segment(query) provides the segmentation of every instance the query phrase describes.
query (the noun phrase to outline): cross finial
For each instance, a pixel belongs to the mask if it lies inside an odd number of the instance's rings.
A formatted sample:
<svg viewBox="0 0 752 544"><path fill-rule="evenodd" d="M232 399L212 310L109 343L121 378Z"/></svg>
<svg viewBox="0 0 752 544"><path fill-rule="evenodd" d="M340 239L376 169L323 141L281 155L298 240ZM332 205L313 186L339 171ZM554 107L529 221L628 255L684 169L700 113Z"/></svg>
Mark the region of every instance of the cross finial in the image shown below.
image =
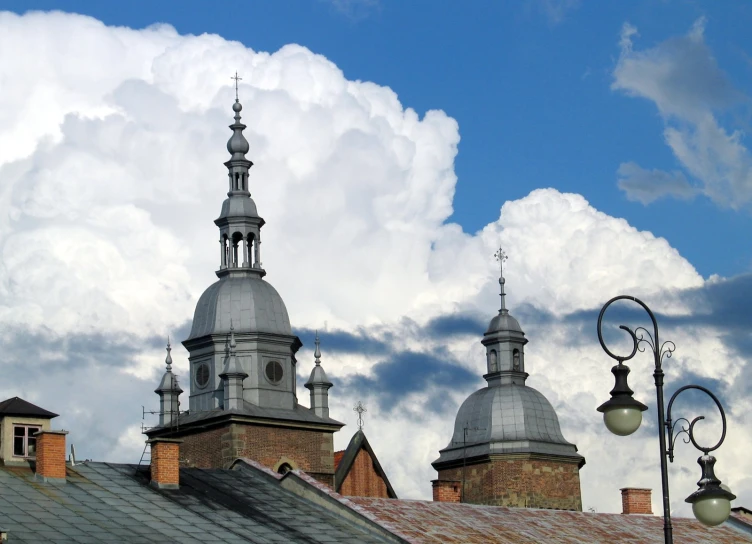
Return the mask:
<svg viewBox="0 0 752 544"><path fill-rule="evenodd" d="M237 71L236 71L234 76L230 77L235 81L236 101L237 102L239 102L238 91L238 82L244 78L238 76Z"/></svg>
<svg viewBox="0 0 752 544"><path fill-rule="evenodd" d="M360 400L358 402L352 410L358 413L358 427L362 432L363 422L363 416L362 418L363 413L367 412L366 408L365 407Z"/></svg>
<svg viewBox="0 0 752 544"><path fill-rule="evenodd" d="M505 295L504 288L505 280L503 276L503 266L504 262L508 259L508 256L500 246L494 255L500 266L500 274L499 278L500 290L501 304L500 311L502 312L506 310L505 303Z"/></svg>

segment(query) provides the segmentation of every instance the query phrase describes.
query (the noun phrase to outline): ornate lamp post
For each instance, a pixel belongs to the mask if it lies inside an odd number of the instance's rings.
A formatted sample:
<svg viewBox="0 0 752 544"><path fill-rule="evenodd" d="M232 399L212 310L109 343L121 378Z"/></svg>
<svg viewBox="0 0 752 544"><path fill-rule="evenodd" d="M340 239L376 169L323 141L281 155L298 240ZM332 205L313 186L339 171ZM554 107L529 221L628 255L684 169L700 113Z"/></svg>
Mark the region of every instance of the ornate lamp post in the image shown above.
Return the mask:
<svg viewBox="0 0 752 544"><path fill-rule="evenodd" d="M664 417L663 377L662 363L665 358L670 358L676 346L670 341L660 343L656 318L648 306L640 300L631 296L622 295L613 298L604 305L598 317L597 331L600 344L604 351L618 363L611 370L615 377L615 385L611 393L611 399L596 409L604 414L604 423L611 432L620 436L630 435L640 427L643 412L649 408L632 397L634 392L628 386L627 379L630 369L623 363L633 357L638 350L644 352L646 348L643 343L650 347L654 357L655 370L653 374L656 387L664 517L664 536L666 544L673 544L670 509L667 460L673 462L675 441L684 432L689 438L685 443L691 442L703 454L698 460L702 470L701 478L698 482L698 490L687 497L686 502L691 503L695 517L705 525L713 526L724 522L730 514L730 501L737 497L721 486L721 482L715 476L713 469L716 459L709 453L719 448L725 439L726 429L725 413L717 397L706 388L696 385L687 385L677 390L670 399ZM688 389L700 390L710 396L720 411L722 423L722 433L719 442L712 447L700 446L693 435L694 425L705 416L695 417L691 422L684 418L672 420L672 405L679 394ZM623 324L619 327L630 335L633 345L631 353L626 356L615 355L607 347L602 336L602 321L607 308L618 300L634 301L647 311L652 321L653 334L641 326L633 330ZM688 426L682 426L676 431L676 425L683 420Z"/></svg>

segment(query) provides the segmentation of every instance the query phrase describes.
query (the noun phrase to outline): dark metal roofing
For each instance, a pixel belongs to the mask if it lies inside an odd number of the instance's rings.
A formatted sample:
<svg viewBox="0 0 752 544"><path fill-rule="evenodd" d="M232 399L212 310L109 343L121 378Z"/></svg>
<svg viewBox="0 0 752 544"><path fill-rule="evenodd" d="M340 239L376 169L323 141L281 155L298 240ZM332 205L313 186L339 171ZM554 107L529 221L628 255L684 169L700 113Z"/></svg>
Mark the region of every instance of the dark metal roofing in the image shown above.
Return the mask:
<svg viewBox="0 0 752 544"><path fill-rule="evenodd" d="M211 424L223 422L228 419L237 419L250 418L256 420L268 420L270 424L278 421L283 422L301 423L309 425L320 425L332 428L336 430L345 424L328 417L321 417L305 406L297 405L292 409L263 407L243 400L243 408L230 410L218 409L203 411L199 410L180 414L177 425L161 427L155 427L149 430L148 434L161 434L165 431L178 433L183 427L187 429L198 424Z"/></svg>
<svg viewBox="0 0 752 544"><path fill-rule="evenodd" d="M62 485L36 482L30 469L0 468L0 520L12 543L78 543L123 542L133 543L210 542L233 544L246 543L384 543L386 539L281 487L276 479L258 470L180 469L181 484L178 490L158 490L148 485L146 473L136 474L134 466L91 462L68 468L67 484Z"/></svg>
<svg viewBox="0 0 752 544"><path fill-rule="evenodd" d="M18 397L13 397L0 402L0 416L20 416L42 418L50 418L58 417L58 414L51 412L26 401Z"/></svg>
<svg viewBox="0 0 752 544"><path fill-rule="evenodd" d="M393 499L398 498L386 475L362 430L358 430L353 436L336 467L335 472L335 491L339 492L343 483L350 471L357 456L361 449L365 450L370 456L373 463L373 467L376 472L383 480L386 486L388 496Z"/></svg>

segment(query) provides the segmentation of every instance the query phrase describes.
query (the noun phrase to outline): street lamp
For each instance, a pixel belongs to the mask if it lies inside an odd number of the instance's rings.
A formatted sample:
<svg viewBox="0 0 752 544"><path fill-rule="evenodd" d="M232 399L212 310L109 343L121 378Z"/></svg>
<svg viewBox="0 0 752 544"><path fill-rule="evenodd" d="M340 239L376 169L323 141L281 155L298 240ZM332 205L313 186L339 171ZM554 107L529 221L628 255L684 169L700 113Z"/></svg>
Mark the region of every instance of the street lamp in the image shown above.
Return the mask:
<svg viewBox="0 0 752 544"><path fill-rule="evenodd" d="M662 363L664 358L670 358L675 348L674 342L669 341L659 344L658 326L654 315L648 306L640 300L631 296L622 295L613 298L606 303L599 314L597 328L599 342L604 351L618 363L611 370L615 378L615 385L611 392L611 398L596 409L604 414L604 423L611 432L620 436L632 434L640 427L643 412L649 408L632 397L634 392L628 386L627 379L630 369L622 363L634 357L637 351L645 352L644 343L650 347L654 357L655 370L653 374L656 385L664 518L664 536L666 544L673 544L670 510L667 460L673 462L675 441L681 433L687 434L689 441L703 454L698 460L703 474L698 482L698 490L691 494L685 501L692 504L694 516L705 525L714 526L724 522L730 514L730 501L737 497L722 487L714 473L715 458L708 454L717 449L723 443L726 433L726 418L722 405L713 393L704 387L696 385L683 386L674 393L670 400L664 418L663 377ZM701 446L696 442L693 431L696 423L705 417L695 417L690 423L685 417L672 421L672 405L679 394L688 389L700 390L710 396L720 411L722 423L721 439L712 447ZM637 327L634 331L625 325L618 327L630 334L633 344L631 353L626 356L615 355L607 347L602 336L602 321L607 308L617 300L631 300L643 307L650 316L653 326L653 334L643 327ZM682 420L689 426L681 426L677 431L675 426Z"/></svg>

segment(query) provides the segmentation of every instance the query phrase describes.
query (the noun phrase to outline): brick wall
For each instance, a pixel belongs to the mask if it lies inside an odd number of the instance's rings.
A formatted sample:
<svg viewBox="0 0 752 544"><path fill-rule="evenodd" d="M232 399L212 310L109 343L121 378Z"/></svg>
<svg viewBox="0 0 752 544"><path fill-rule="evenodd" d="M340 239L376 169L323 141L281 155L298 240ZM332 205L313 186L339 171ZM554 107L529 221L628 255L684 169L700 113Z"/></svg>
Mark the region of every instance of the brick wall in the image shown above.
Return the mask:
<svg viewBox="0 0 752 544"><path fill-rule="evenodd" d="M623 514L652 514L651 489L639 488L621 488L622 500Z"/></svg>
<svg viewBox="0 0 752 544"><path fill-rule="evenodd" d="M373 461L369 453L364 449L360 449L353 463L349 472L342 483L339 492L341 495L350 496L389 498L386 485L384 481L375 470L373 465Z"/></svg>
<svg viewBox="0 0 752 544"><path fill-rule="evenodd" d="M493 456L485 462L467 465L465 473L465 502L479 504L517 507L548 508L581 511L582 507L579 474L577 461L571 462L564 460L550 459L532 454L521 454L505 456ZM438 480L451 480L462 481L463 468L459 467L440 471Z"/></svg>
<svg viewBox="0 0 752 544"><path fill-rule="evenodd" d="M292 461L293 467L300 469L333 488L334 468L333 436L331 432L245 424L231 423L222 427L204 431L182 437L184 441L181 451L181 457L187 465L203 468L228 468L238 457L247 457L275 470L280 461Z"/></svg>
<svg viewBox="0 0 752 544"><path fill-rule="evenodd" d="M449 480L432 480L433 494L433 501L440 502L461 502L461 482Z"/></svg>
<svg viewBox="0 0 752 544"><path fill-rule="evenodd" d="M44 478L65 479L66 475L66 431L43 431L38 432L36 435L37 442L36 447L36 474Z"/></svg>

